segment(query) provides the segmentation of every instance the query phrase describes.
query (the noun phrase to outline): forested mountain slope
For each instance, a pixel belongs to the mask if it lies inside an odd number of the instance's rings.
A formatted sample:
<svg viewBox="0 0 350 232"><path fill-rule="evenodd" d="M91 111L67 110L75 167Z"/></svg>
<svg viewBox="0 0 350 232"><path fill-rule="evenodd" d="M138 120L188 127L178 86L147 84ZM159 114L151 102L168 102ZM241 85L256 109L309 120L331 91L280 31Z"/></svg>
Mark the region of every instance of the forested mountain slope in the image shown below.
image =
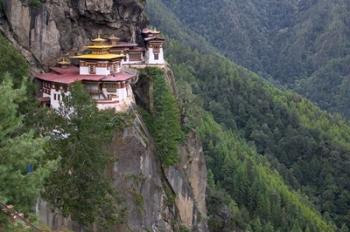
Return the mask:
<svg viewBox="0 0 350 232"><path fill-rule="evenodd" d="M349 27L350 17L349 11L350 3L345 0L332 1L324 0L307 1L285 0L249 0L245 1L239 0L229 1L213 0L176 1L168 0L161 1L177 16L179 20L206 39L223 54L235 62L276 81L284 85L296 87L299 92L308 97L325 109L342 113L350 117L349 106L349 95L344 89L348 87L349 75L347 62L350 51L350 31ZM307 81L298 82L303 79Z"/></svg>
<svg viewBox="0 0 350 232"><path fill-rule="evenodd" d="M177 79L185 82L187 87L182 87L188 92L193 91L203 103L203 107L214 115L214 119L227 129L232 131L241 137L243 141L256 149L255 155L262 154L268 159L272 169L276 169L286 182L294 189L306 194L325 218L330 219L345 231L349 225L350 201L349 187L347 181L350 176L350 128L347 122L336 116L330 115L324 112L304 98L292 92L284 92L271 85L255 74L239 66L216 54L206 54L200 51L194 50L188 46L188 40L183 40L179 35L177 42L170 43L167 51L169 61L173 66ZM221 171L225 170L216 160L219 152L217 151L208 156L209 166L212 170L216 181L221 185L228 175L222 175ZM231 185L224 181L223 186L232 199L240 206L245 205L243 199L233 194L234 189L229 189ZM158 24L163 30L167 17L157 18L155 22L163 20L163 24ZM208 155L216 143L210 143L205 149ZM248 208L249 215L255 215L253 208ZM238 173L238 169L232 168L232 176ZM165 13L169 10L166 6L161 5ZM187 27L183 24L179 24L176 28ZM155 14L150 10L151 20ZM149 1L150 5L157 4L153 1ZM233 136L227 140L238 139ZM209 211L214 209L209 206ZM158 11L158 17L162 15ZM198 43L196 47L202 47Z"/></svg>

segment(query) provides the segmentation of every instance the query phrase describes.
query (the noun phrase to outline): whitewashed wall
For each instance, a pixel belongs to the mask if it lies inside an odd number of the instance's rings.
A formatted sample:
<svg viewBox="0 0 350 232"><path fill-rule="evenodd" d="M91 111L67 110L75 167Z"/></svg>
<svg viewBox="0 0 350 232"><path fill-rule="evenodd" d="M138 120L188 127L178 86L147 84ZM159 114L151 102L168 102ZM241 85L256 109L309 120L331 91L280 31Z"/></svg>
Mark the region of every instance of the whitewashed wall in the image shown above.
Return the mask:
<svg viewBox="0 0 350 232"><path fill-rule="evenodd" d="M160 48L159 57L159 59L157 60L154 59L154 55L153 48L148 48L146 52L146 63L149 64L161 64L159 65L165 64L164 53L163 48Z"/></svg>

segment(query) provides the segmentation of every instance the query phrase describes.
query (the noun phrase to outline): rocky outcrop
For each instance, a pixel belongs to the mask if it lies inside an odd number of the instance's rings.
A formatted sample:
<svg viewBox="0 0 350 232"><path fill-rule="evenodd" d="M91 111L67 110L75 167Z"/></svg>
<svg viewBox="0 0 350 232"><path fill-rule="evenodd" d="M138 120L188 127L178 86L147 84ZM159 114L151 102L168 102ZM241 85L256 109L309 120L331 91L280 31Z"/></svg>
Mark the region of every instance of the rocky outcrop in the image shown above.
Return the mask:
<svg viewBox="0 0 350 232"><path fill-rule="evenodd" d="M46 67L55 64L58 58L67 53L73 53L79 48L85 44L99 33L103 35L109 35L113 34L127 41L134 41L138 40L137 36L147 22L146 18L143 13L144 5L144 1L140 0L49 0L45 1L40 5L35 7L30 5L27 0L4 0L4 16L0 21L0 29L25 56L31 64Z"/></svg>

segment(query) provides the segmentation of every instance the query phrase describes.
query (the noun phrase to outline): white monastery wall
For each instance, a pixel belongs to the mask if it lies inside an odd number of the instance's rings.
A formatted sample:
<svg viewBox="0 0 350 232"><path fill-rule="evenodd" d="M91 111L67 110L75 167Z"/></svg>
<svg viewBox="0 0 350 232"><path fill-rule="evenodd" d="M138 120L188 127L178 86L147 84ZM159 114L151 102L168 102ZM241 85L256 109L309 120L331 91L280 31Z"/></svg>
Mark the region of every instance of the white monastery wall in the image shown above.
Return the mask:
<svg viewBox="0 0 350 232"><path fill-rule="evenodd" d="M153 48L148 48L146 52L146 63L149 64L165 64L164 55L164 53L163 48L160 48L159 59L157 60L155 60L154 55Z"/></svg>
<svg viewBox="0 0 350 232"><path fill-rule="evenodd" d="M96 75L110 75L110 70L106 67L96 67Z"/></svg>
<svg viewBox="0 0 350 232"><path fill-rule="evenodd" d="M89 67L84 67L80 66L80 75L89 75Z"/></svg>
<svg viewBox="0 0 350 232"><path fill-rule="evenodd" d="M66 92L60 90L56 91L56 89L51 89L50 94L51 92L50 97L50 102L51 108L52 108L56 110L58 110L59 109L63 99L63 94L67 95L71 94L68 92L64 93Z"/></svg>

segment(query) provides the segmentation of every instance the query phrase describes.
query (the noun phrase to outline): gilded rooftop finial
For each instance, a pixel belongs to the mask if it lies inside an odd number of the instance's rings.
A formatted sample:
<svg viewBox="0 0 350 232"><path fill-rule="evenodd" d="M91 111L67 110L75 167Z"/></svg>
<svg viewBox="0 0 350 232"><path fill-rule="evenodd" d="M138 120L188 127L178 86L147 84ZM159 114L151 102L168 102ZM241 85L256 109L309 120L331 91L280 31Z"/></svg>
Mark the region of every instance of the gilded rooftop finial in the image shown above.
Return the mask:
<svg viewBox="0 0 350 232"><path fill-rule="evenodd" d="M104 39L101 37L101 33L98 33L98 34L97 38L93 39L92 42L95 43L99 43L100 44L106 42L106 39Z"/></svg>
<svg viewBox="0 0 350 232"><path fill-rule="evenodd" d="M71 64L70 59L69 59L65 56L64 56L59 60L58 64L61 66L67 66Z"/></svg>

